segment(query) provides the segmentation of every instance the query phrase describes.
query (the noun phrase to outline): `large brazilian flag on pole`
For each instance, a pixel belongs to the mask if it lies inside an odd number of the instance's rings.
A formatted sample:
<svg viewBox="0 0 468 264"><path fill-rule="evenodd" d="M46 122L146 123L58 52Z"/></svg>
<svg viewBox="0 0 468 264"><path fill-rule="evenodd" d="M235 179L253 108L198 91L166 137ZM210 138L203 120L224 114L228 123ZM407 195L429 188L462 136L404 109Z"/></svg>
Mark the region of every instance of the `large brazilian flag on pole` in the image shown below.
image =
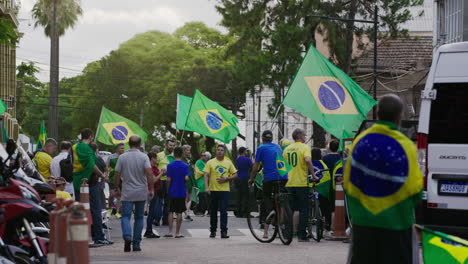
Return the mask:
<svg viewBox="0 0 468 264"><path fill-rule="evenodd" d="M176 129L180 130L184 130L191 131L186 127L185 127L192 102L192 98L190 97L179 94L177 94L177 102L176 123Z"/></svg>
<svg viewBox="0 0 468 264"><path fill-rule="evenodd" d="M354 136L353 131L358 130L359 126L376 103L376 101L370 96L357 84L347 75L333 64L326 58L314 47L311 45L282 103L310 118L331 134L340 139L344 137L349 138Z"/></svg>
<svg viewBox="0 0 468 264"><path fill-rule="evenodd" d="M424 263L427 264L437 264L441 263L448 264L468 264L468 241L455 236L449 235L444 233L431 230L432 229L424 228L421 230L422 234L422 244Z"/></svg>
<svg viewBox="0 0 468 264"><path fill-rule="evenodd" d="M202 94L199 90L195 90L195 93L191 105L184 129L185 130L196 132L203 135L217 139L225 143L228 143L236 137L239 133L239 129L237 125L238 121L237 117L231 112L219 105L218 103L211 100Z"/></svg>
<svg viewBox="0 0 468 264"><path fill-rule="evenodd" d="M147 138L147 132L142 129L139 125L132 121L109 110L103 106L102 109L100 119L97 130L96 140L104 144L109 145L116 145L120 143L128 143L129 139L132 135L137 135L141 137L143 144Z"/></svg>

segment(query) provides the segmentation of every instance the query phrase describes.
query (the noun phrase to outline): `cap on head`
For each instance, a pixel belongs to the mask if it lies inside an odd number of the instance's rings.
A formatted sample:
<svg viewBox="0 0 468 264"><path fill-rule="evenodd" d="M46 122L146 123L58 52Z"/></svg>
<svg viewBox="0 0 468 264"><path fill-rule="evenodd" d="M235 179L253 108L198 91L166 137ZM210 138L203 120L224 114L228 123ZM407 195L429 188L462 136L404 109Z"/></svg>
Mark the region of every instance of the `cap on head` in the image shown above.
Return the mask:
<svg viewBox="0 0 468 264"><path fill-rule="evenodd" d="M262 138L264 141L268 141L269 142L273 141L273 134L271 130L265 130L262 134Z"/></svg>

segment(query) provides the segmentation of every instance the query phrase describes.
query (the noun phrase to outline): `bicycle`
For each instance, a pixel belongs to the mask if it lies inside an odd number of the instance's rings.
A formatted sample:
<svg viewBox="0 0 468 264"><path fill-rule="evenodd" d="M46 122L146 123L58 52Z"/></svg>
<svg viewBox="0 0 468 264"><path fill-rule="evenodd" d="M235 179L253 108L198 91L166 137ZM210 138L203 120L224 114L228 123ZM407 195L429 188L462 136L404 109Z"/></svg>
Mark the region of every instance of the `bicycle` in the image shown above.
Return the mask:
<svg viewBox="0 0 468 264"><path fill-rule="evenodd" d="M319 194L317 191L316 186L321 180L317 178L312 178L312 175L309 175L308 180L308 188L310 183L312 183L312 191L309 195L309 213L307 225L308 237L313 239L318 242L323 238L323 226L325 222L324 217L321 212L319 204ZM322 169L315 172L315 175L318 175L324 172L329 171L329 169Z"/></svg>
<svg viewBox="0 0 468 264"><path fill-rule="evenodd" d="M263 195L259 195L260 189L252 190L254 185L249 186L249 196L253 193L255 196L255 208L249 207L249 211L247 218L248 225L251 232L255 239L262 243L269 243L273 241L278 234L281 241L284 245L289 245L292 241L293 235L292 211L289 203L288 194L285 188L280 188L272 195L274 206L273 210L267 214L264 211ZM268 232L270 227L270 225L274 226L272 232ZM256 218L258 218L258 223L254 223ZM265 218L263 223L261 218Z"/></svg>

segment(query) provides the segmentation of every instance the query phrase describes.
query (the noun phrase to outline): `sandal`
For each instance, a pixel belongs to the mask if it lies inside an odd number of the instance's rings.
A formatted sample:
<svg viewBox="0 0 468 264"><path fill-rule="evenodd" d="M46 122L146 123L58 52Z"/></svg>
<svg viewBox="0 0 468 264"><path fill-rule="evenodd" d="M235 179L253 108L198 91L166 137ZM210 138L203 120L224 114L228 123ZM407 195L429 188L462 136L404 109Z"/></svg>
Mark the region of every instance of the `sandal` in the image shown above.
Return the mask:
<svg viewBox="0 0 468 264"><path fill-rule="evenodd" d="M174 236L171 234L167 234L163 236L166 238L171 238Z"/></svg>
<svg viewBox="0 0 468 264"><path fill-rule="evenodd" d="M184 238L184 236L182 235L176 235L175 238Z"/></svg>

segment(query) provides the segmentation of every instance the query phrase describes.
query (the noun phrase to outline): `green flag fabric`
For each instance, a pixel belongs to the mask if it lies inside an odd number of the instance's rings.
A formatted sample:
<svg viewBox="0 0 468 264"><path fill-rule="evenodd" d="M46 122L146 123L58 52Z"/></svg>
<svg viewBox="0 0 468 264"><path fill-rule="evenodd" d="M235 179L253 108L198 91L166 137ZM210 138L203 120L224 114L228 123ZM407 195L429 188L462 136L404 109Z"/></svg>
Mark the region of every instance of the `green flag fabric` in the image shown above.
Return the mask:
<svg viewBox="0 0 468 264"><path fill-rule="evenodd" d="M75 190L79 189L82 183L82 179L87 179L88 181L93 173L94 166L96 165L96 154L89 145L83 142L80 142L72 146L73 156L73 183Z"/></svg>
<svg viewBox="0 0 468 264"><path fill-rule="evenodd" d="M147 133L139 125L132 121L111 111L104 107L102 107L100 119L98 126L98 130L96 140L104 144L109 145L116 145L120 143L128 143L129 139L132 135L139 135L144 143L147 138Z"/></svg>
<svg viewBox="0 0 468 264"><path fill-rule="evenodd" d="M4 100L0 99L0 115L7 111L8 107L7 106L3 101Z"/></svg>
<svg viewBox="0 0 468 264"><path fill-rule="evenodd" d="M9 138L6 130L5 123L4 124L3 120L0 121L2 136L2 142L6 143L7 142Z"/></svg>
<svg viewBox="0 0 468 264"><path fill-rule="evenodd" d="M45 128L45 123L43 120L41 123L40 130L38 138L37 147L36 145L36 150L40 150L44 145L48 138L47 132Z"/></svg>
<svg viewBox="0 0 468 264"><path fill-rule="evenodd" d="M178 94L177 97L177 103L176 124L176 128L179 130L188 130L185 126L192 102L192 98L190 97Z"/></svg>
<svg viewBox="0 0 468 264"><path fill-rule="evenodd" d="M319 171L328 169L327 165L321 160L313 160L312 162L313 164L315 176L319 178L320 180L316 187L318 192L321 196L325 197L331 201L332 197L333 198L332 194L334 181L332 179L331 174L329 171L325 171L320 173L316 173Z"/></svg>
<svg viewBox="0 0 468 264"><path fill-rule="evenodd" d="M371 97L357 84L347 75L333 64L318 51L315 47L311 46L308 51L282 103L310 118L316 122L329 133L340 139L344 137L354 137L353 131L356 131L369 112L377 102Z"/></svg>
<svg viewBox="0 0 468 264"><path fill-rule="evenodd" d="M276 165L278 173L282 177L288 174L288 173L292 168L290 165L284 158L280 153L278 153L276 159Z"/></svg>
<svg viewBox="0 0 468 264"><path fill-rule="evenodd" d="M422 232L422 244L424 263L427 264L438 264L442 263L447 264L468 264L468 241L463 239L440 232L434 231L427 228L423 228L421 232Z"/></svg>
<svg viewBox="0 0 468 264"><path fill-rule="evenodd" d="M237 125L238 121L237 117L232 113L221 106L217 103L204 96L199 90L195 90L195 92L185 126L187 130L199 133L200 134L217 139L225 143L229 143L233 139L239 134L239 129Z"/></svg>

